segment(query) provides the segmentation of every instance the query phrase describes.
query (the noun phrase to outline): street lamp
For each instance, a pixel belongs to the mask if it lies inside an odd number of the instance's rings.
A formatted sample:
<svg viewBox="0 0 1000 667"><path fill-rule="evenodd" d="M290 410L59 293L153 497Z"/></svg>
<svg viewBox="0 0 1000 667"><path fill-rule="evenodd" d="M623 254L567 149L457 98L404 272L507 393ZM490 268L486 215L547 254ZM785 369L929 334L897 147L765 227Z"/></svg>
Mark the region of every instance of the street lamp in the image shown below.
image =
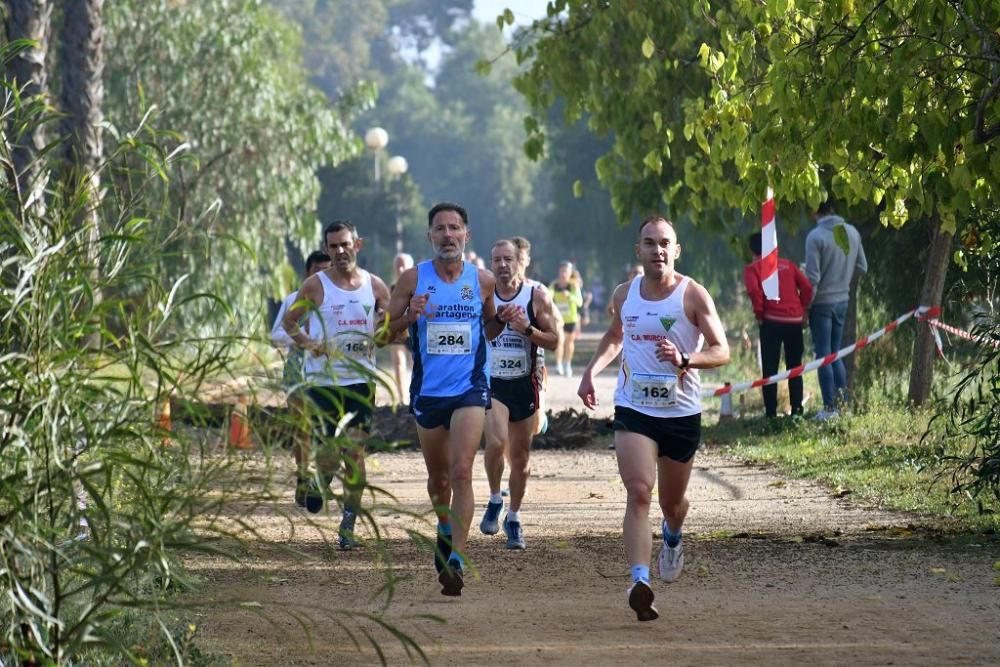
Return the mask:
<svg viewBox="0 0 1000 667"><path fill-rule="evenodd" d="M396 240L395 241L397 255L403 252L402 223L399 211L399 193L395 192L394 199L395 231ZM387 162L387 169L390 176L394 178L401 176L406 173L408 169L408 165L407 160L403 157L398 155L390 158Z"/></svg>
<svg viewBox="0 0 1000 667"><path fill-rule="evenodd" d="M380 179L379 151L385 148L389 141L389 136L386 130L380 127L373 127L366 132L364 140L366 145L373 151L374 161L374 179L377 184Z"/></svg>

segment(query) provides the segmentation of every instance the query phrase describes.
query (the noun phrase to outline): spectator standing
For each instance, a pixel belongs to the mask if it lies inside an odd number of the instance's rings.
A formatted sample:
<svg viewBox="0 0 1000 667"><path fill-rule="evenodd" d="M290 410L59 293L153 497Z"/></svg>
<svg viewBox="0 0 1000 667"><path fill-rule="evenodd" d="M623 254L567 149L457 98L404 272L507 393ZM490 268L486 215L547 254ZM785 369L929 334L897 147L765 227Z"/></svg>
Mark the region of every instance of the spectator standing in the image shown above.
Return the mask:
<svg viewBox="0 0 1000 667"><path fill-rule="evenodd" d="M812 331L813 344L816 357L821 358L840 349L844 323L848 305L851 281L855 271L867 273L867 261L859 233L855 227L836 214L832 201L828 200L819 206L815 214L816 225L806 237L806 276L815 291L809 313L809 325ZM824 407L815 417L821 421L838 415L838 403L848 400L846 369L842 361L817 369Z"/></svg>
<svg viewBox="0 0 1000 667"><path fill-rule="evenodd" d="M759 328L761 351L762 375L767 377L778 372L782 348L784 347L786 369L801 365L804 346L802 329L805 322L805 313L812 299L813 289L803 272L789 259L778 257L777 264L779 300L768 300L763 291L762 268L762 236L759 232L750 236L748 241L755 260L744 268L745 285ZM788 380L792 415L801 415L803 410L803 382L801 376ZM777 416L777 384L762 386L762 391L766 417L773 418Z"/></svg>

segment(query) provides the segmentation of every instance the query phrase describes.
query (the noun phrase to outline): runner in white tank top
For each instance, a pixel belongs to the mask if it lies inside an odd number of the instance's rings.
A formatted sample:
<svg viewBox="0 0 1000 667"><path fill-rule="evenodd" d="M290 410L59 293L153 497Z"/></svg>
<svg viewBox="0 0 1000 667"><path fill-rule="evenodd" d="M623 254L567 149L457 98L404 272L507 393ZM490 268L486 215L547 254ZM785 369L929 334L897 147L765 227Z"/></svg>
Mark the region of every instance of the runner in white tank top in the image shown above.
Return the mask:
<svg viewBox="0 0 1000 667"><path fill-rule="evenodd" d="M641 622L658 618L649 581L649 565L652 546L648 515L653 486L658 482L664 544L659 557L659 577L671 583L679 576L683 563L681 528L689 506L685 495L700 437L700 383L696 369L719 367L729 361L728 344L712 298L700 284L673 271L681 250L672 223L656 215L642 222L635 254L643 263L644 275L618 286L612 300L612 321L582 377L578 393L587 408L598 406L593 380L621 351L623 360L615 397L615 450L627 497L623 534L633 584L628 591L628 603Z"/></svg>
<svg viewBox="0 0 1000 667"><path fill-rule="evenodd" d="M538 385L535 373L536 349L554 349L558 339L553 320L549 315L552 305L546 293L523 280L518 250L513 241L504 239L496 242L491 253L491 266L497 281L495 297L498 308L509 304L516 308L516 313L499 336L492 341L491 388L492 405L487 412L484 434L486 447L484 461L491 494L479 527L482 533L490 535L498 533L501 525L499 520L504 504L501 492L501 484L506 451L510 459L510 508L501 523L507 538L506 549L524 549L523 523L519 514L530 471L529 456L538 405Z"/></svg>
<svg viewBox="0 0 1000 667"><path fill-rule="evenodd" d="M299 291L300 299L311 304L311 308L293 308L285 315L284 326L295 344L306 349L309 354L305 364L307 395L313 406L313 442L317 445L315 454L316 474L310 478L297 480L297 486L306 485L305 506L311 512L320 512L331 493L329 485L340 469L341 459L345 464L343 478L345 493L339 543L342 550L356 546L354 527L365 484L363 432L370 429L374 399L374 344L384 344L384 340L376 339L376 329L389 302L389 290L381 279L357 267L357 255L363 243L352 223L339 221L329 224L324 232L325 247L332 263L330 268L307 279ZM347 445L338 430L343 416L352 415L347 425L354 438L353 446ZM318 321L308 334L300 329L300 323L310 311L316 313Z"/></svg>
<svg viewBox="0 0 1000 667"><path fill-rule="evenodd" d="M642 275L632 280L620 313L626 343L623 348L622 362L613 403L652 417L685 417L702 412L700 378L696 369L680 369L657 359L658 342L669 340L679 349L691 353L701 351L704 338L698 328L688 320L684 310L684 295L691 279L683 276L666 299L654 301L643 299L641 293Z"/></svg>

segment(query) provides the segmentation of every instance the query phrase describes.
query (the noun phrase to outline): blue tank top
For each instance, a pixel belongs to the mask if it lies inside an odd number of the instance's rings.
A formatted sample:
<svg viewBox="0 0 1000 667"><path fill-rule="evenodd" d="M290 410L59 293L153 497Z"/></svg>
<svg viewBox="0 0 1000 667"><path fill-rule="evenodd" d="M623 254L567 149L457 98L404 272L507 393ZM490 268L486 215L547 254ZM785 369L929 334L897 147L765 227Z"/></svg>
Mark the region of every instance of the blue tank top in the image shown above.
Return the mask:
<svg viewBox="0 0 1000 667"><path fill-rule="evenodd" d="M462 395L474 389L480 390L488 388L487 363L487 347L482 320L482 301L478 267L468 262L463 262L463 270L459 279L453 283L444 282L437 274L430 260L418 265L417 285L414 294L428 294L427 316L421 316L410 328L411 345L414 360L410 392L413 402L419 396L449 397Z"/></svg>

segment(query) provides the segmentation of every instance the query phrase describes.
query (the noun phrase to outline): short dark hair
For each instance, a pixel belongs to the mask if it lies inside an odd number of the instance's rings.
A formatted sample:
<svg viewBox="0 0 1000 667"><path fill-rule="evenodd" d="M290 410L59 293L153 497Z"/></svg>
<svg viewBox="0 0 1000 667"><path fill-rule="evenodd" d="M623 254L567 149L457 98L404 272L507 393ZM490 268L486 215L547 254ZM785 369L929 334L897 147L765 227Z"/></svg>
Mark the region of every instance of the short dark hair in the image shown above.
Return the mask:
<svg viewBox="0 0 1000 667"><path fill-rule="evenodd" d="M461 217L463 223L467 228L469 223L468 214L465 208L459 204L451 202L441 202L436 204L429 210L428 217L428 226L430 227L433 223L433 219L438 213L446 211L452 211L456 213Z"/></svg>
<svg viewBox="0 0 1000 667"><path fill-rule="evenodd" d="M314 251L306 258L305 270L307 274L312 269L314 265L322 263L327 263L331 261L331 259L327 253L320 251Z"/></svg>
<svg viewBox="0 0 1000 667"><path fill-rule="evenodd" d="M332 233L336 233L346 229L351 232L355 240L359 238L357 230L354 224L346 220L337 220L328 224L324 230L322 241L323 246L325 247L327 243L327 236Z"/></svg>
<svg viewBox="0 0 1000 667"><path fill-rule="evenodd" d="M834 206L833 199L829 198L820 204L817 209L817 215L824 216L829 215L834 213Z"/></svg>
<svg viewBox="0 0 1000 667"><path fill-rule="evenodd" d="M748 243L750 248L755 255L761 256L762 252L762 235L760 232L756 232L748 237Z"/></svg>
<svg viewBox="0 0 1000 667"><path fill-rule="evenodd" d="M676 235L676 230L672 222L665 217L657 214L653 214L643 219L638 230L638 236L641 240L644 227L648 224L653 224L659 222L664 222L674 230Z"/></svg>

